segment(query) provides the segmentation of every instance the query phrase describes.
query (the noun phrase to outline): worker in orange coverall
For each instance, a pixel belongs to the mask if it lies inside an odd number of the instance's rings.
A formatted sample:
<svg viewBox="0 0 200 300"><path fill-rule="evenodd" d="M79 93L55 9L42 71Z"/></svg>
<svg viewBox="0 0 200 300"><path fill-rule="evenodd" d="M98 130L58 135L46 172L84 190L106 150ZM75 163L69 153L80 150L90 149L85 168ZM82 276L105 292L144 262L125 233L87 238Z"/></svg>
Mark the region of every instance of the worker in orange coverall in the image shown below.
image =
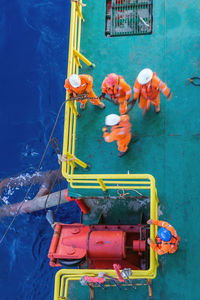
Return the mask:
<svg viewBox="0 0 200 300"><path fill-rule="evenodd" d="M158 230L155 243L154 243L149 237L147 241L150 246L154 251L160 255L162 255L168 253L173 253L177 251L180 239L180 238L177 234L175 229L168 223L163 221L155 220L154 220L151 219L147 221L148 224L152 224L154 225L161 226L162 227Z"/></svg>
<svg viewBox="0 0 200 300"><path fill-rule="evenodd" d="M133 107L138 98L139 100L139 107L144 110L143 111L143 117L146 113L150 108L150 106L151 102L154 106L155 112L158 113L160 112L160 91L166 96L168 100L171 100L172 96L172 94L166 84L159 79L156 74L150 69L146 68L141 71L138 76L133 87L134 93L132 106L133 104Z"/></svg>
<svg viewBox="0 0 200 300"><path fill-rule="evenodd" d="M102 101L101 103L100 100L95 94L92 89L93 79L90 75L80 75L72 74L70 77L65 80L65 84L64 86L68 93L70 97L76 97L79 95L85 95L85 99L83 100L76 100L81 102L80 106L81 110L85 109L85 106L87 101L87 97L91 97L95 99L92 99L88 98L92 104L93 104L103 109L104 107L105 109L105 105Z"/></svg>
<svg viewBox="0 0 200 300"><path fill-rule="evenodd" d="M121 116L114 114L109 114L105 119L106 128L105 126L102 131L104 132L103 137L106 142L110 142L117 141L118 150L119 150L118 156L120 157L124 155L127 152L128 148L128 144L130 143L131 139L131 124L129 121L129 116L127 115L121 115ZM110 127L111 127L111 131L109 134L108 129Z"/></svg>
<svg viewBox="0 0 200 300"><path fill-rule="evenodd" d="M114 73L112 73L107 75L102 84L102 93L100 97L100 99L104 99L104 98L106 94L115 102L113 103L118 103L120 107L119 108L120 114L125 114L127 110L127 105L128 101L131 97L131 88L126 82L123 77Z"/></svg>

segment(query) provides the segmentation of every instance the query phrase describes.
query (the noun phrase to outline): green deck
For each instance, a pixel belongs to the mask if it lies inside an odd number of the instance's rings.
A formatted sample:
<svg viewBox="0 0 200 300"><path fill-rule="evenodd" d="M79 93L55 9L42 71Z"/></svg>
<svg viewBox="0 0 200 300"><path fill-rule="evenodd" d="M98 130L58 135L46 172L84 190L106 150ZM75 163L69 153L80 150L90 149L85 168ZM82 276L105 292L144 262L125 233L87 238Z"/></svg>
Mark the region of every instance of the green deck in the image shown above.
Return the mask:
<svg viewBox="0 0 200 300"><path fill-rule="evenodd" d="M77 124L76 156L87 163L92 164L89 173L95 174L106 173L149 173L155 177L162 214L159 218L166 220L174 226L181 238L179 251L173 255L168 255L159 258L160 264L157 277L153 282L154 299L199 299L200 292L198 274L200 269L199 250L198 246L200 242L199 227L199 211L200 177L199 173L200 159L199 151L200 147L200 123L199 104L200 87L196 87L191 84L187 85L185 81L199 72L200 54L199 36L200 32L200 1L184 0L154 0L153 12L154 11L153 35L106 38L104 34L105 24L105 1L86 0L87 7L83 9L83 14L86 21L82 25L81 53L96 64L96 69L91 69L84 65L80 73L90 73L94 79L94 90L98 96L101 92L101 83L107 74L113 72L124 76L125 80L132 86L140 70L146 67L153 69L161 79L167 83L174 95L171 102L167 102L165 98L161 95L161 113L157 116L152 108L144 119L138 105L129 113L132 123L132 130L139 140L135 143L130 145L130 149L126 156L118 159L116 143L105 143L102 137L102 130L105 116L110 113L118 113L118 107L106 101L106 110L101 110L88 103L86 108ZM135 290L120 292L116 289L96 290L95 299L148 299L147 287ZM89 299L84 292L80 295L81 290L69 299ZM84 191L76 190L80 194Z"/></svg>

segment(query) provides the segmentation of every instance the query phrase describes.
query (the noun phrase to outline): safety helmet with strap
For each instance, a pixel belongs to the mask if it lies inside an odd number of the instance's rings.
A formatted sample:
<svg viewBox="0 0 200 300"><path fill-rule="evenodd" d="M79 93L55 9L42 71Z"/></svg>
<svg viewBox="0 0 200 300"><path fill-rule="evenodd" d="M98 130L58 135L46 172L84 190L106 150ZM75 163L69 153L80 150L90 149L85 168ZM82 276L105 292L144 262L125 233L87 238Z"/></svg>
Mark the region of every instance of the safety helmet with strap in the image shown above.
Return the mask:
<svg viewBox="0 0 200 300"><path fill-rule="evenodd" d="M111 114L107 116L106 115L105 122L106 126L112 126L117 125L120 121L120 116L116 114Z"/></svg>
<svg viewBox="0 0 200 300"><path fill-rule="evenodd" d="M139 74L137 78L138 82L142 85L146 84L152 79L153 75L153 71L151 70L152 69L146 68L142 70Z"/></svg>
<svg viewBox="0 0 200 300"><path fill-rule="evenodd" d="M165 242L169 242L172 238L172 236L171 232L167 229L162 227L162 228L159 229L157 234L160 239Z"/></svg>
<svg viewBox="0 0 200 300"><path fill-rule="evenodd" d="M72 87L77 88L81 85L81 81L79 76L75 74L72 74L69 78L69 83L70 83Z"/></svg>
<svg viewBox="0 0 200 300"><path fill-rule="evenodd" d="M113 86L115 86L118 81L118 75L114 73L109 73L111 74L108 74L105 80L107 85L110 87Z"/></svg>

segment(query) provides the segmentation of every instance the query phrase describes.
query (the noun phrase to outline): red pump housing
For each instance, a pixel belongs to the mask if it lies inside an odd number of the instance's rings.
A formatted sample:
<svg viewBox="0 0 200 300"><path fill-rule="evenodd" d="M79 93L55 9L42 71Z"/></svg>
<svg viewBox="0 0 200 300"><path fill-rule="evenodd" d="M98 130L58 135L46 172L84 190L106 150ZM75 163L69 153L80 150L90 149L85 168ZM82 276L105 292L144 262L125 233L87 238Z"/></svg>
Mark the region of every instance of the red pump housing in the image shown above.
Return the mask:
<svg viewBox="0 0 200 300"><path fill-rule="evenodd" d="M144 225L119 225L121 226L113 225L94 225L88 226L81 224L63 224L57 223L54 229L54 232L49 251L48 256L50 260L50 266L60 266L64 260L65 265L69 264L73 266L73 262L78 264L78 262L83 263L83 259L88 260L90 269L112 269L113 264L117 263L126 268L139 269L141 265L140 260L145 257L146 247L146 230Z"/></svg>

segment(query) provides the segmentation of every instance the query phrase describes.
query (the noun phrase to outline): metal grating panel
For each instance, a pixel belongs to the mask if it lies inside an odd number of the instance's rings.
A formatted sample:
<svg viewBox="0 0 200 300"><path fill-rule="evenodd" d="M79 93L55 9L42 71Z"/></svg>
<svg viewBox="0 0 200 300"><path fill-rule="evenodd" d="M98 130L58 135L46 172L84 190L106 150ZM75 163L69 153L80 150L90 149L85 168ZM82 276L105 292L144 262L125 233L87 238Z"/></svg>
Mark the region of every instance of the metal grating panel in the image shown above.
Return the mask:
<svg viewBox="0 0 200 300"><path fill-rule="evenodd" d="M152 34L153 18L153 0L106 0L106 22L105 35L113 37L114 36L118 36L148 34Z"/></svg>

